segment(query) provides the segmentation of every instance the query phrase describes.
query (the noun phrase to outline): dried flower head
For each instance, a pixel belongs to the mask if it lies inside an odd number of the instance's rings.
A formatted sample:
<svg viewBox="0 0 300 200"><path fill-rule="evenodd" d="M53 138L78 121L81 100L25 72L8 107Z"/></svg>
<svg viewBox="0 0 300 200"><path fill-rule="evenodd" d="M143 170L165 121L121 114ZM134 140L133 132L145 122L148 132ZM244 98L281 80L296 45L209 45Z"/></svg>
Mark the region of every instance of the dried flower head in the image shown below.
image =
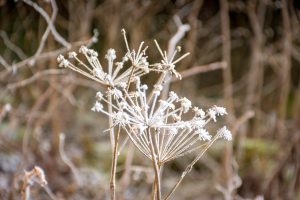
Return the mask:
<svg viewBox="0 0 300 200"><path fill-rule="evenodd" d="M98 100L92 109L94 111L101 112L111 117L114 122L114 126L120 125L126 131L128 135L139 150L150 159L152 159L150 144L153 143L156 149L159 163L164 163L199 149L203 148L205 143L211 141L213 136L204 128L211 121L216 121L218 116L222 116L227 114L225 108L214 106L205 112L197 107L193 107L194 117L188 120L183 120L185 114L191 110L193 104L185 97L181 98L174 92L170 92L168 98L164 100L160 98L161 85L155 85L153 96L147 98L148 85L142 85L138 77L135 82L136 90L130 93L125 89L119 89L115 88L108 91L106 96L110 95L114 97L115 104L112 104L115 112L109 113L105 111ZM216 133L218 138L223 138L227 140L231 140L231 133L225 126ZM102 102L109 103L106 98L102 98Z"/></svg>
<svg viewBox="0 0 300 200"><path fill-rule="evenodd" d="M111 87L119 86L121 84L127 84L132 81L134 77L138 77L148 73L149 71L149 64L147 60L146 51L147 47L143 48L143 41L141 44L137 52L134 50L130 50L128 44L124 30L122 31L127 49L126 53L119 62L114 62L117 58L115 49L108 49L105 58L107 61L107 67L104 67L100 62L98 58L98 53L92 49L85 46L80 46L79 53L83 55L86 59L88 64L79 59L77 52L69 52L68 56L70 60L74 60L76 62L71 62L62 55L59 55L57 59L60 67L69 68L103 85ZM121 70L126 62L130 62L130 67L125 70ZM77 62L77 64L73 63Z"/></svg>

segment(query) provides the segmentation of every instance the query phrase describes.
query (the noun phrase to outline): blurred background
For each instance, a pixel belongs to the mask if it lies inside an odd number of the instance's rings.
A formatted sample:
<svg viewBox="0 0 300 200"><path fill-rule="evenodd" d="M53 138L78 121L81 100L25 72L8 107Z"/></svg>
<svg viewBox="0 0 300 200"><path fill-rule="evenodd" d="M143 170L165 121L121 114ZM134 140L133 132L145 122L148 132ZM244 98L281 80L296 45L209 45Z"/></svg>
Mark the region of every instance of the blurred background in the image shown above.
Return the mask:
<svg viewBox="0 0 300 200"><path fill-rule="evenodd" d="M217 142L196 165L194 170L186 177L173 199L300 199L300 23L300 2L296 0L171 0L81 0L58 1L52 0L0 0L0 199L19 199L25 170L31 170L36 164L44 169L48 183L45 190L36 185L31 188L32 199L50 199L49 195L56 199L108 199L111 151L109 137L103 130L107 129L107 120L105 116L90 111L95 99L95 92L102 89L98 84L68 70L58 69L56 58L59 54L66 55L69 50L78 51L80 45L87 45L99 52L99 59L103 61L107 48L116 48L118 58L124 55L125 46L121 33L122 28L126 29L130 46L136 48L142 40L149 46L148 53L150 60L161 59L152 39L157 39L163 49L168 49L171 39L183 25L188 25L189 29L178 43L182 48L182 52L191 52L189 56L178 64L177 70L183 74L183 81L171 83L170 88L191 100L194 105L205 108L216 104L227 108L229 116L224 122L228 124L234 135L233 143ZM151 164L128 142L119 159L118 172L118 195L120 199L149 199L153 175ZM165 166L163 174L163 193L168 192L194 155L190 155L171 162ZM157 78L157 74L153 73L143 79L147 82ZM65 134L65 145L59 138L60 132ZM73 170L68 166L67 161L73 162Z"/></svg>

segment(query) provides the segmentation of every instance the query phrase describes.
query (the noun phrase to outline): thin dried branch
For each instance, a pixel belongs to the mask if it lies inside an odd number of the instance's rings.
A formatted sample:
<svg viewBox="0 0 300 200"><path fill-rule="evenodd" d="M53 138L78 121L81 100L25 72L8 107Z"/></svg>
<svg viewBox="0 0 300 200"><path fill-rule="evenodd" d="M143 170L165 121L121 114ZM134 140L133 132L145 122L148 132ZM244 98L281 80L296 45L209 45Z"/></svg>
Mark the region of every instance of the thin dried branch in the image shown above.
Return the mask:
<svg viewBox="0 0 300 200"><path fill-rule="evenodd" d="M222 46L222 57L223 61L227 63L227 67L223 71L223 88L224 94L225 104L231 114L228 120L229 123L231 128L233 123L235 119L234 108L233 97L233 93L231 65L231 46L230 27L228 1L226 0L220 0L220 11L221 23L222 41L223 45ZM232 184L232 178L234 173L232 167L233 156L232 149L232 143L227 143L223 158L224 180L223 184L225 188L229 189ZM232 197L230 193L230 196L224 196L225 200L230 200Z"/></svg>
<svg viewBox="0 0 300 200"><path fill-rule="evenodd" d="M61 75L65 73L65 71L64 70L52 69L48 69L50 70L45 70L36 72L34 75L29 78L13 83L7 85L7 88L10 89L15 89L21 87L23 87L34 82L35 81L46 76L53 75Z"/></svg>
<svg viewBox="0 0 300 200"><path fill-rule="evenodd" d="M9 73L14 72L19 70L23 67L29 65L30 65L31 61L34 57L35 56L32 56L15 64L11 66L7 66L7 70L3 71L0 72L0 78L2 78L6 77ZM56 59L58 55L65 53L70 50L69 48L64 47L62 48L51 51L42 53L37 57L35 59L36 62L43 61L44 61L55 58ZM78 46L85 45L89 46L96 42L98 33L96 32L94 32L94 36L88 40L71 43L72 48L71 49L74 49L78 47ZM0 55L0 63L2 57Z"/></svg>
<svg viewBox="0 0 300 200"><path fill-rule="evenodd" d="M291 64L291 28L290 19L288 11L288 2L286 1L282 1L281 3L282 7L281 12L283 23L283 54L282 67L281 88L280 94L279 109L279 116L280 120L284 120L286 118L287 106L288 99L290 88L290 82L291 76L290 78Z"/></svg>
<svg viewBox="0 0 300 200"><path fill-rule="evenodd" d="M72 173L74 176L76 182L78 186L82 186L83 181L82 183L80 176L80 175L77 169L70 159L69 159L64 150L65 136L65 134L61 133L59 136L59 153L61 157L61 158L66 165L71 169Z"/></svg>
<svg viewBox="0 0 300 200"><path fill-rule="evenodd" d="M23 52L23 50L12 42L10 40L8 37L6 32L1 30L0 32L0 36L3 40L5 45L12 51L21 59L26 59L27 55Z"/></svg>
<svg viewBox="0 0 300 200"><path fill-rule="evenodd" d="M26 4L34 8L37 12L41 14L41 15L46 21L50 30L53 35L55 40L59 43L65 47L69 48L71 47L70 43L67 42L57 31L54 25L54 21L56 17L57 12L57 8L56 1L54 0L50 0L53 11L51 18L49 16L45 10L41 8L38 4L29 0L23 0Z"/></svg>
<svg viewBox="0 0 300 200"><path fill-rule="evenodd" d="M42 9L39 5L29 0L24 0L22 1L31 6L44 17L45 20L47 21L48 25L42 37L37 50L33 57L30 61L29 65L34 65L36 62L36 58L40 55L43 50L45 46L46 41L51 31L55 39L64 46L68 48L70 48L71 47L69 43L65 41L65 39L57 33L57 32L54 26L54 22L56 18L58 10L55 0L50 0L53 12L52 10L52 15L50 19L49 15L46 12L46 11Z"/></svg>
<svg viewBox="0 0 300 200"><path fill-rule="evenodd" d="M30 190L31 186L35 183L38 183L41 187L45 189L46 192L52 200L55 200L56 198L55 196L47 186L47 182L43 169L37 166L35 166L30 172L25 171L25 176L24 174L23 181L21 191L21 199L24 200L30 200Z"/></svg>
<svg viewBox="0 0 300 200"><path fill-rule="evenodd" d="M9 65L4 58L0 55L0 64L4 66L7 71L10 70L10 66Z"/></svg>
<svg viewBox="0 0 300 200"><path fill-rule="evenodd" d="M181 72L178 72L182 75L181 76L182 79L187 78L191 76L216 70L221 69L223 69L227 67L227 63L225 62L214 62L216 63L211 63L206 65L196 66ZM175 82L179 80L173 77L171 80L171 82Z"/></svg>

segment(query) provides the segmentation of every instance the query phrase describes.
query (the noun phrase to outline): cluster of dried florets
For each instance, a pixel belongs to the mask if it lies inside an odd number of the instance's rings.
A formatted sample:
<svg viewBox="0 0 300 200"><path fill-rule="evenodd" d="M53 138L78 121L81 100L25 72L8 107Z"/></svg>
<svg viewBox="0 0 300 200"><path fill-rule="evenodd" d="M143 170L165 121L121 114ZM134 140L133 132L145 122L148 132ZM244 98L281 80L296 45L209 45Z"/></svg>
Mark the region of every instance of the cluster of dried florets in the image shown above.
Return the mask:
<svg viewBox="0 0 300 200"><path fill-rule="evenodd" d="M148 60L148 56L146 55L146 51L148 47L144 47L144 42L141 43L137 51L129 49L125 31L122 30L127 50L121 61L115 63L116 57L116 53L114 49L108 49L105 58L107 61L107 66L106 68L102 66L98 58L98 53L92 49L90 49L85 46L81 46L79 50L80 54L84 55L88 63L88 64L79 59L76 52L70 52L67 60L63 55L59 55L57 59L60 67L69 68L103 85L110 87L121 86L120 84L129 84L136 77L140 77L152 71L161 72L165 73L168 72L175 74L176 77L180 77L179 73L175 69L175 64L181 60L188 55L188 53L174 60L176 55L178 51L176 50L170 60L167 57L167 53L162 51L156 42L155 42L161 54L163 59L160 63L149 64ZM125 70L123 70L124 64L128 61L130 66Z"/></svg>
<svg viewBox="0 0 300 200"><path fill-rule="evenodd" d="M87 64L78 58L77 53L73 52L69 52L69 60L60 55L57 59L60 67L64 67L69 68L97 82L106 87L106 91L96 93L96 101L91 110L95 112L100 112L108 116L110 135L113 151L113 161L111 183L114 187L119 135L121 129L125 131L130 139L141 152L152 161L156 177L157 194L160 194L159 170L161 165L169 161L195 151L199 150L201 156L211 146L213 142L220 138L228 140L232 139L231 133L225 126L220 129L214 134L210 134L205 126L210 122L216 122L218 116L227 115L226 109L222 107L214 106L205 111L196 107L192 107L192 102L185 97L179 97L175 92L171 91L165 99L161 94L167 81L170 76L181 78L180 74L175 70L175 65L189 54L187 53L177 58L175 57L181 48L177 48L171 56L165 51L163 51L155 40L155 44L162 58L159 62L152 64L149 63L146 51L148 47L144 47L143 41L137 51L130 49L126 37L125 31L122 30L127 50L125 54L119 62L114 62L117 58L116 53L114 49L109 49L104 57L107 61L107 67L102 66L98 58L98 54L93 50L83 46L79 49L79 53L83 54L87 61ZM152 71L161 73L160 77L157 82L152 88L152 92L148 92L148 86L141 83L140 77ZM187 112L194 112L194 117L187 119ZM112 199L115 199L115 192L112 186ZM119 127L118 132L114 132L114 127ZM132 83L136 87L129 87ZM195 159L198 160L199 156Z"/></svg>
<svg viewBox="0 0 300 200"><path fill-rule="evenodd" d="M136 77L135 82L136 87L134 92L128 92L125 84L121 87L108 90L105 95L100 92L96 94L97 100L92 108L92 111L104 113L113 119L113 126L121 126L126 132L138 149L149 158L152 159L151 151L149 146L152 141L157 151L157 158L161 164L194 151L204 146L205 143L211 141L213 136L204 128L211 121L216 121L216 116L222 116L227 114L226 109L222 107L214 106L205 112L197 107L192 108L192 102L185 97L181 98L174 92L169 92L167 99L161 99L160 94L163 88L163 85L154 85L153 94L147 98L148 85L141 84L140 78ZM215 135L216 137L231 140L231 135L227 128L223 127ZM112 96L114 100L112 106L115 110L110 113L105 110L102 103L110 104L106 96ZM194 110L194 117L188 120L184 120L184 114L191 110Z"/></svg>

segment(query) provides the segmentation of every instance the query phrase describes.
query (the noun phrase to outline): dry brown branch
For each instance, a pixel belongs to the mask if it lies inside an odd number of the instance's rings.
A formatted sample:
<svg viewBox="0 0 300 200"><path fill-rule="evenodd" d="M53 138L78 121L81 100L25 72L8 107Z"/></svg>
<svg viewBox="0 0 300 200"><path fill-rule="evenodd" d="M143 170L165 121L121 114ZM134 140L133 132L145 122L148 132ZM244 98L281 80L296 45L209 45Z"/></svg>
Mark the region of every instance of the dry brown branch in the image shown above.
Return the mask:
<svg viewBox="0 0 300 200"><path fill-rule="evenodd" d="M29 0L23 0L26 4L34 8L46 21L50 30L53 35L55 40L59 43L65 47L70 48L71 46L57 31L54 25L54 21L56 17L57 12L57 8L56 1L54 0L50 0L53 11L53 13L51 17L47 14L45 10L41 8L38 4Z"/></svg>
<svg viewBox="0 0 300 200"><path fill-rule="evenodd" d="M43 61L44 61L55 58L56 59L58 55L65 53L71 49L65 47L51 51L42 53L37 57L35 58L36 60L36 62ZM23 67L29 65L31 60L35 57L33 56L30 57L15 64L11 66L7 66L8 68L9 69L0 72L0 78L2 78L6 77L9 73L14 72L19 70ZM77 48L78 46L85 45L89 46L97 41L98 32L95 32L93 37L89 39L88 40L75 42L71 44L72 48ZM1 55L0 57L0 63L1 61Z"/></svg>
<svg viewBox="0 0 300 200"><path fill-rule="evenodd" d="M262 92L263 88L264 74L264 64L265 60L263 58L265 53L263 51L264 40L263 30L263 26L262 24L264 20L264 16L265 2L253 1L248 4L247 8L247 12L252 30L253 30L254 36L251 43L251 59L248 79L246 101L244 110L254 110L256 116L253 129L256 134L260 134L260 131L258 130L259 124L261 120L261 116L259 111L261 108ZM259 7L260 12L256 12L256 7Z"/></svg>
<svg viewBox="0 0 300 200"><path fill-rule="evenodd" d="M120 187L123 194L123 195L120 197L124 199L125 192L127 188L130 183L130 175L132 170L134 170L134 169L132 165L134 153L134 147L132 143L130 142L128 145L126 154L125 167L124 172L120 180ZM149 170L152 172L152 169ZM127 136L127 140L129 139ZM122 148L122 145L121 146Z"/></svg>
<svg viewBox="0 0 300 200"><path fill-rule="evenodd" d="M40 108L43 104L49 97L52 94L53 90L51 87L47 87L49 88L41 95L39 97L36 101L28 115L26 126L26 128L23 135L22 149L26 162L26 158L28 153L28 147L30 136L30 127L33 121L34 117L34 115Z"/></svg>
<svg viewBox="0 0 300 200"><path fill-rule="evenodd" d="M37 166L35 166L30 172L25 171L25 176L24 174L23 181L21 191L21 196L22 200L30 200L30 188L34 183L38 183L40 186L44 188L52 200L56 199L52 192L48 189L46 189L47 182L45 176L43 169Z"/></svg>
<svg viewBox="0 0 300 200"><path fill-rule="evenodd" d="M223 42L222 49L222 57L223 61L227 63L227 67L223 71L223 88L224 94L225 104L230 114L228 121L231 128L232 128L235 118L233 99L232 75L231 72L231 45L230 28L229 15L228 0L220 0L220 14L221 20L222 42ZM233 156L232 149L232 143L227 143L225 151L224 150L223 165L224 172L223 179L223 183L219 185L221 185L229 191L232 184L232 178L234 174L232 167ZM230 194L223 197L227 200L230 200L232 197L231 190Z"/></svg>
<svg viewBox="0 0 300 200"><path fill-rule="evenodd" d="M232 128L232 131L233 135L236 135L237 132L240 127L246 122L253 117L254 117L255 113L251 110L250 110L246 112L241 116L242 117L237 118Z"/></svg>
<svg viewBox="0 0 300 200"><path fill-rule="evenodd" d="M48 25L40 41L39 46L29 63L29 65L34 65L36 62L36 58L40 55L44 48L49 35L52 28L54 28L53 23L54 25L54 21L57 15L58 10L57 7L55 0L51 0L52 12L52 14L51 19L48 15L42 8L38 6L38 4L31 2L33 1L27 0L23 0L25 3L31 6L44 17L47 21ZM60 37L62 38L61 35Z"/></svg>
<svg viewBox="0 0 300 200"><path fill-rule="evenodd" d="M196 66L181 72L180 71L181 77L182 79L187 78L191 76L196 75L201 73L205 73L211 71L221 69L223 69L227 67L227 63L225 62L214 62L216 63L211 63L206 65ZM179 80L173 77L171 80L171 82L175 82Z"/></svg>
<svg viewBox="0 0 300 200"><path fill-rule="evenodd" d="M7 71L10 70L10 66L9 65L4 58L0 55L0 64L4 66Z"/></svg>
<svg viewBox="0 0 300 200"><path fill-rule="evenodd" d="M62 132L59 137L59 151L61 158L66 165L71 169L72 173L74 176L76 182L78 186L82 186L83 181L82 183L80 176L80 175L77 169L70 159L69 159L64 150L65 136Z"/></svg>
<svg viewBox="0 0 300 200"><path fill-rule="evenodd" d="M36 72L34 75L29 78L13 83L8 84L7 87L9 89L15 89L21 87L23 87L34 82L35 81L43 77L51 75L61 75L65 73L65 71L64 70L56 69L48 69L50 70L45 70Z"/></svg>
<svg viewBox="0 0 300 200"><path fill-rule="evenodd" d="M4 31L0 31L0 36L3 40L5 45L12 51L21 59L26 59L27 55L23 52L23 50L12 42L10 40L8 37L6 32Z"/></svg>
<svg viewBox="0 0 300 200"><path fill-rule="evenodd" d="M285 118L286 118L286 114L288 98L289 93L290 89L290 81L291 61L291 28L288 10L288 2L286 1L282 1L281 3L282 7L281 12L283 23L283 54L281 78L281 85L279 107L279 121L280 119L279 123L280 125ZM282 128L281 130L278 131L282 131Z"/></svg>
<svg viewBox="0 0 300 200"><path fill-rule="evenodd" d="M227 67L223 70L224 91L224 95L227 109L231 113L231 117L234 118L233 94L232 84L231 63L231 50L230 27L228 9L228 4L227 0L220 0L221 10L221 16L220 14L221 20L222 40L223 45L222 46L222 57L223 61L227 63ZM233 119L230 120L233 121Z"/></svg>
<svg viewBox="0 0 300 200"><path fill-rule="evenodd" d="M187 52L191 52L191 54L195 54L193 53L196 52L198 36L199 36L199 32L198 30L201 26L198 19L199 14L204 2L203 0L197 0L199 1L194 1L194 2L190 11L188 15L188 23L189 23L191 27L189 28L191 29L187 34L187 38L185 46L185 48ZM182 65L185 66L189 66L192 64L191 62L194 57L196 57L196 55L193 55L184 60Z"/></svg>

